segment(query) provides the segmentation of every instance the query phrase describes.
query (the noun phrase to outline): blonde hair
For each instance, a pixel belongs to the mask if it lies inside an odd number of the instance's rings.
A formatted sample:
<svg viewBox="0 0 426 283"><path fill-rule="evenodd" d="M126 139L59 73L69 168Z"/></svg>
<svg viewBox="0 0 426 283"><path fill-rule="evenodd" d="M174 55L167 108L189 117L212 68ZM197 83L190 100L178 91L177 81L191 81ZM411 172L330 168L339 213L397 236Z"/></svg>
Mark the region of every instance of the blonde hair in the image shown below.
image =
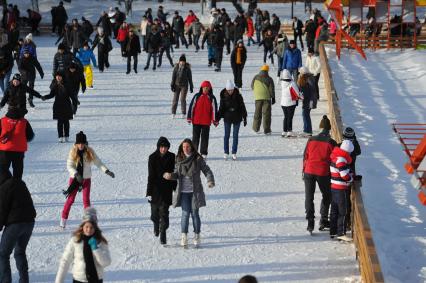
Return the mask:
<svg viewBox="0 0 426 283"><path fill-rule="evenodd" d="M84 158L86 161L91 162L95 159L95 154L92 148L87 145L85 145L85 151ZM80 161L80 157L78 153L79 150L77 144L74 144L70 154L71 156L72 161L76 163L77 165Z"/></svg>

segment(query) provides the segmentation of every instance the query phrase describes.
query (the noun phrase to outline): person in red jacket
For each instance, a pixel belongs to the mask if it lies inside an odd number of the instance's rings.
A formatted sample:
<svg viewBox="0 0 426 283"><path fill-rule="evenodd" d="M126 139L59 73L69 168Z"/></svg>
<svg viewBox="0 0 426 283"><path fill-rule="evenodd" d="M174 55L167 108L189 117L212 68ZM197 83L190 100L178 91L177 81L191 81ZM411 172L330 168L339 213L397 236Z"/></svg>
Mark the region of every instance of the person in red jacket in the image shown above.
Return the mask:
<svg viewBox="0 0 426 283"><path fill-rule="evenodd" d="M125 50L125 48L124 41L125 43L127 36L128 38L129 30L129 26L125 21L120 27L118 30L117 38L116 39L119 44L120 44L122 55Z"/></svg>
<svg viewBox="0 0 426 283"><path fill-rule="evenodd" d="M24 164L24 155L28 148L27 143L34 138L34 133L30 124L24 117L24 112L22 109L13 107L9 109L5 117L0 119L0 172L3 173L10 170L8 169L12 163L13 171L13 176L17 179L22 179Z"/></svg>
<svg viewBox="0 0 426 283"><path fill-rule="evenodd" d="M354 151L354 144L349 140L344 140L340 147L335 146L330 156L331 162L330 166L331 178L331 193L332 197L330 217L330 237L333 238L337 235L337 239L345 241L351 241L351 239L345 235L345 218L347 214L347 200L346 202L349 187L353 180L350 164L352 163L351 153Z"/></svg>
<svg viewBox="0 0 426 283"><path fill-rule="evenodd" d="M201 84L199 93L195 94L191 101L187 114L187 122L193 124L193 134L192 141L198 152L200 140L201 135L201 141L200 152L203 158L206 158L208 153L208 146L210 127L212 123L216 126L219 124L218 114L217 103L216 99L212 91L212 87L209 81L203 81Z"/></svg>
<svg viewBox="0 0 426 283"><path fill-rule="evenodd" d="M192 29L189 29L189 28L191 25L197 18L193 11L191 10L189 10L189 12L187 16L184 21L185 30L187 31L188 37L188 45L192 45L192 33L193 35Z"/></svg>
<svg viewBox="0 0 426 283"><path fill-rule="evenodd" d="M322 196L320 211L321 217L319 227L320 231L330 228L330 223L328 219L330 203L331 202L330 179L330 155L333 149L338 144L330 136L331 125L329 120L325 114L320 123L319 127L323 129L321 133L310 138L307 143L304 151L303 168L303 178L305 186L305 206L306 218L308 221L307 231L312 232L315 224L314 194L315 194L316 183L318 183Z"/></svg>
<svg viewBox="0 0 426 283"><path fill-rule="evenodd" d="M254 34L254 26L253 21L249 14L247 12L246 17L247 27L247 31L246 35L248 40L247 46L250 46L251 43L256 44L256 43L253 38Z"/></svg>

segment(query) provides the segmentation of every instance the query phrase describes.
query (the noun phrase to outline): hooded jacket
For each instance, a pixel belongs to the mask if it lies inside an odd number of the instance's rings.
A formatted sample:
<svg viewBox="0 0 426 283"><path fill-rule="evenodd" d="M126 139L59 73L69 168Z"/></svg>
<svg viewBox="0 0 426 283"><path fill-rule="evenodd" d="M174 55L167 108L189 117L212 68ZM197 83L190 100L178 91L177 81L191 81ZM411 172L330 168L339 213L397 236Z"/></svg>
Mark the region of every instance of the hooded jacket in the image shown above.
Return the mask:
<svg viewBox="0 0 426 283"><path fill-rule="evenodd" d="M352 174L350 167L351 162L352 164L352 159L349 153L336 146L333 150L330 156L331 162L330 166L331 180L331 189L340 190L344 190L348 188L353 181Z"/></svg>
<svg viewBox="0 0 426 283"><path fill-rule="evenodd" d="M294 99L296 95L297 96L299 97L301 96L300 91L297 85L294 81L290 80L292 81L281 80L281 87L282 91L281 96L281 106L287 107L292 106L297 104L298 99Z"/></svg>
<svg viewBox="0 0 426 283"><path fill-rule="evenodd" d="M320 134L310 137L307 143L304 151L303 166L303 173L308 174L319 176L330 176L330 166L331 160L330 155L336 145L336 143L330 136L328 131L323 130Z"/></svg>
<svg viewBox="0 0 426 283"><path fill-rule="evenodd" d="M191 101L188 109L187 120L188 122L192 122L195 125L203 125L210 126L212 122L216 126L219 122L218 115L217 111L218 111L216 98L213 94L211 90L208 94L204 94L201 87L199 93L195 94Z"/></svg>
<svg viewBox="0 0 426 283"><path fill-rule="evenodd" d="M285 51L283 59L282 69L292 70L301 68L302 66L302 61L301 52L298 48L294 47L296 48L289 48Z"/></svg>

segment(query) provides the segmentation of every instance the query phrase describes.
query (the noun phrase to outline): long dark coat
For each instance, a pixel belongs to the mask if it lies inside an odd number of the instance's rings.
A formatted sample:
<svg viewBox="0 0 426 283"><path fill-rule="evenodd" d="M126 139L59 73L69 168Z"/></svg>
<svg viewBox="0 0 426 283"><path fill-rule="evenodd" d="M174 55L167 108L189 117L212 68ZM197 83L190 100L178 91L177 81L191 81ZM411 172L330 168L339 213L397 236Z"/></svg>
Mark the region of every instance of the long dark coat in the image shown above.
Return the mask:
<svg viewBox="0 0 426 283"><path fill-rule="evenodd" d="M53 105L53 119L58 120L73 120L73 115L72 100L74 98L64 85L63 83L59 83L54 79L50 87L51 90L49 95L44 96L44 99L48 99L55 98Z"/></svg>

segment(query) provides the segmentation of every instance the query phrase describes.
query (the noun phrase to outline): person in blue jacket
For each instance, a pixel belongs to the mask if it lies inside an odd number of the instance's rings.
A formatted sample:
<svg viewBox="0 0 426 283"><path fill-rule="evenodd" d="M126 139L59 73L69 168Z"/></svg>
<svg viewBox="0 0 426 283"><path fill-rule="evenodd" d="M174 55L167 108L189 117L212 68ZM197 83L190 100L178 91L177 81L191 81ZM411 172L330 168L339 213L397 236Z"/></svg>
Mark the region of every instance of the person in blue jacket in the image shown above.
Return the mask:
<svg viewBox="0 0 426 283"><path fill-rule="evenodd" d="M284 54L282 68L288 70L292 76L294 81L297 81L298 77L298 71L301 66L302 68L302 62L301 51L297 48L295 40L290 40L289 44L289 48L287 48Z"/></svg>
<svg viewBox="0 0 426 283"><path fill-rule="evenodd" d="M76 56L79 60L83 66L86 81L86 85L89 89L93 89L93 71L90 63L92 62L95 68L97 67L97 64L95 56L93 52L89 46L89 44L87 41L83 43L83 47L79 49Z"/></svg>

